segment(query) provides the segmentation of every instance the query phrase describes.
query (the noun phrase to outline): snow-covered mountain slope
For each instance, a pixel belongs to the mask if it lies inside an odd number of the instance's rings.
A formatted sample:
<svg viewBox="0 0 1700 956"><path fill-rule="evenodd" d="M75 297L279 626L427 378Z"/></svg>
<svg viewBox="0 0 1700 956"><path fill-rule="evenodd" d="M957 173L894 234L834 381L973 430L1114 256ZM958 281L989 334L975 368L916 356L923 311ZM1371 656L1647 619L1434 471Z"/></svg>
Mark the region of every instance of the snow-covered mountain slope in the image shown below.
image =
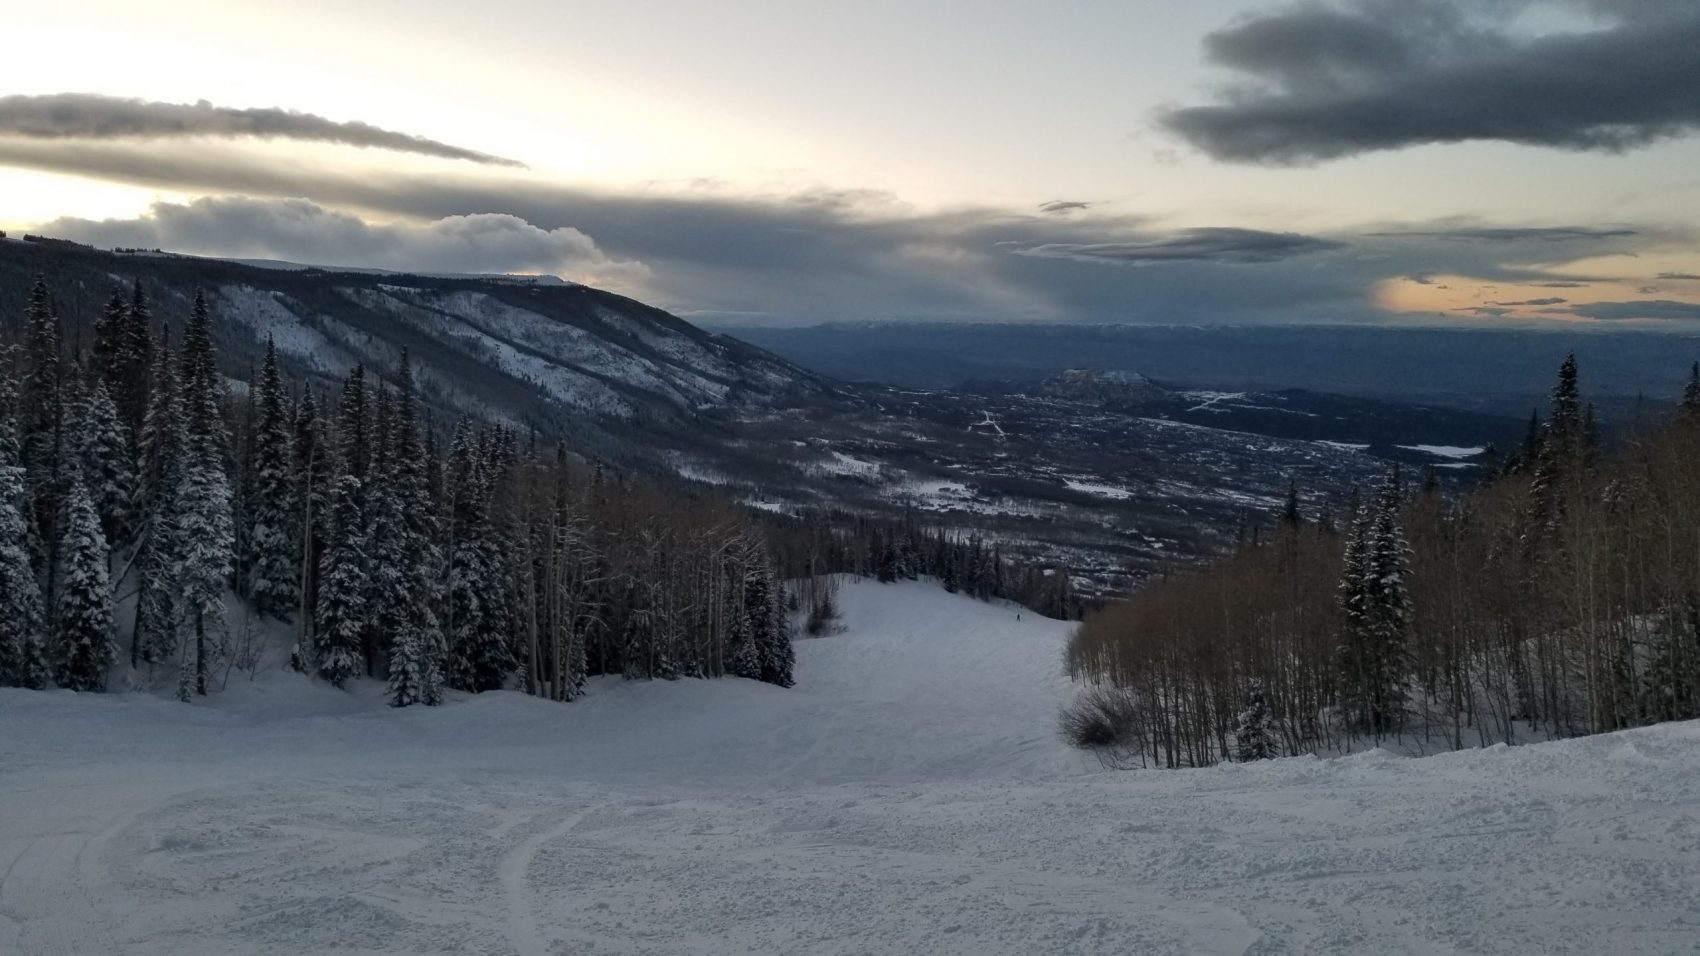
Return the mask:
<svg viewBox="0 0 1700 956"><path fill-rule="evenodd" d="M387 711L369 685L342 693L268 667L253 681L193 707L142 694L97 696L0 690L0 953L323 953L946 953L1615 953L1693 953L1700 928L1700 722L1562 742L1410 759L1376 751L1338 760L1294 759L1192 771L1103 771L1058 740L1053 716L1069 690L1058 669L1066 625L913 584L845 586L843 634L800 642L796 689L735 680L644 684L602 680L582 702L563 706L507 693L455 697L445 708Z"/></svg>
<svg viewBox="0 0 1700 956"><path fill-rule="evenodd" d="M494 277L414 276L364 271L282 270L223 260L163 255L121 255L65 244L11 243L0 254L0 294L21 296L35 272L45 273L64 314L82 323L99 313L112 289L138 279L155 298L154 315L182 326L192 289L206 288L215 318L215 336L225 370L239 378L273 339L288 373L312 375L329 387L359 361L380 377L393 380L402 348L409 349L426 398L448 413L471 412L557 435L588 429L691 430L703 419L745 408L774 406L832 392L827 381L737 339L704 331L672 315L622 296L575 284L521 283Z"/></svg>

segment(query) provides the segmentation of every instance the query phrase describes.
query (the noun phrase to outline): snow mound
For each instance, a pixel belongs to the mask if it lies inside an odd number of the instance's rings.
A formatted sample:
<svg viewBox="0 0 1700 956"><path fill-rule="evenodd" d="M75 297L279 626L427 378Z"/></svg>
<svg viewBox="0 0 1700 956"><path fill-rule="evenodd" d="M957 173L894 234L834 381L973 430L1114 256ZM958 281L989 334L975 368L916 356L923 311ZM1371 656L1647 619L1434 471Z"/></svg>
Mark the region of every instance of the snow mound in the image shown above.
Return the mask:
<svg viewBox="0 0 1700 956"><path fill-rule="evenodd" d="M1060 742L1054 718L1069 692L1059 658L1070 625L944 593L931 585L854 582L842 588L843 634L798 642L798 686L787 690L745 681L595 682L587 698L566 706L506 693L454 697L445 708L388 710L372 681L343 692L273 669L188 708L150 694L0 693L0 953L878 953L1693 953L1700 920L1700 722L1584 739L1409 759L1378 751L1335 760L1302 758L1198 770L1107 772Z"/></svg>

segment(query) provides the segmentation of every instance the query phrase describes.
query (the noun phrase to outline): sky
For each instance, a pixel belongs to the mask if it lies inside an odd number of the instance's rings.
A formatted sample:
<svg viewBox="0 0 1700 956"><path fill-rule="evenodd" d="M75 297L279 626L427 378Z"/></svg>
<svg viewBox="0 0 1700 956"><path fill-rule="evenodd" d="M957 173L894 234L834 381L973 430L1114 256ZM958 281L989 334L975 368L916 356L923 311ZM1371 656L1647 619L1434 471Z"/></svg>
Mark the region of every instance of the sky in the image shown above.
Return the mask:
<svg viewBox="0 0 1700 956"><path fill-rule="evenodd" d="M59 0L8 19L0 100L0 229L195 254L424 271L551 273L626 293L702 321L724 324L880 320L1202 323L1388 323L1693 329L1700 324L1700 5L1689 0L1128 0L829 2L646 0L615 2L397 0L260 2Z"/></svg>

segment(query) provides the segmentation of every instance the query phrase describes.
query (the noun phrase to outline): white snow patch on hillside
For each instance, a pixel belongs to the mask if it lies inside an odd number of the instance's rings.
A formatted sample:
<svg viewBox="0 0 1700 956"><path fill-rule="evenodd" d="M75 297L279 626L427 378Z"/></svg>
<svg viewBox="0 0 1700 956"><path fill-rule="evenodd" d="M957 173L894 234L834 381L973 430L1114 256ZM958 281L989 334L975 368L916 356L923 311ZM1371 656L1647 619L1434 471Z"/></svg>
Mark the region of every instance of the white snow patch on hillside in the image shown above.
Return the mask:
<svg viewBox="0 0 1700 956"><path fill-rule="evenodd" d="M1437 953L1647 954L1692 952L1700 929L1700 722L1571 741L1410 759L1378 751L1335 760L1300 758L1203 770L1107 772L1058 741L1054 714L1069 693L1059 656L1070 625L944 593L924 584L849 583L841 592L845 633L798 643L798 686L788 690L742 681L594 682L587 699L565 706L506 693L453 697L445 708L386 710L372 681L345 693L277 670L192 707L145 694L99 696L0 690L0 954L105 953L240 956L259 953L898 953L902 954Z"/></svg>
<svg viewBox="0 0 1700 956"><path fill-rule="evenodd" d="M1486 449L1480 446L1472 447L1437 445L1398 445L1401 449L1425 453L1436 457L1452 459L1466 459L1476 457L1484 453Z"/></svg>
<svg viewBox="0 0 1700 956"><path fill-rule="evenodd" d="M258 342L271 339L280 353L295 357L317 371L343 373L355 362L348 354L328 340L320 330L306 323L282 293L257 290L249 286L227 285L218 289L213 307L218 314L250 329Z"/></svg>
<svg viewBox="0 0 1700 956"><path fill-rule="evenodd" d="M1128 489L1113 486L1070 479L1064 479L1065 486L1070 490L1094 495L1115 500L1124 500L1131 497L1132 493Z"/></svg>

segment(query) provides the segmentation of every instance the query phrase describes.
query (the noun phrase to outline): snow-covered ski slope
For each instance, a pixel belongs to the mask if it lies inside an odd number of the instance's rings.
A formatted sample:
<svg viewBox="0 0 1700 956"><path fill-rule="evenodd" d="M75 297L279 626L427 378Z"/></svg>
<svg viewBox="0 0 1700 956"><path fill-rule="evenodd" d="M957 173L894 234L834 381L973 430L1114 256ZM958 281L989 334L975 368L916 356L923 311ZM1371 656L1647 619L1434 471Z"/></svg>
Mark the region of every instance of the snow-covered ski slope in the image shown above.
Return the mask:
<svg viewBox="0 0 1700 956"><path fill-rule="evenodd" d="M508 693L456 698L443 709L385 710L369 686L347 694L276 672L192 708L149 696L0 691L0 954L587 954L1406 953L1628 954L1700 952L1700 723L1557 743L1413 759L1377 753L1190 771L1104 771L1057 740L1053 716L1068 692L1058 664L1067 626L914 585L854 583L843 589L846 632L799 645L799 686L789 691L747 682L596 683L589 699L563 706Z"/></svg>

